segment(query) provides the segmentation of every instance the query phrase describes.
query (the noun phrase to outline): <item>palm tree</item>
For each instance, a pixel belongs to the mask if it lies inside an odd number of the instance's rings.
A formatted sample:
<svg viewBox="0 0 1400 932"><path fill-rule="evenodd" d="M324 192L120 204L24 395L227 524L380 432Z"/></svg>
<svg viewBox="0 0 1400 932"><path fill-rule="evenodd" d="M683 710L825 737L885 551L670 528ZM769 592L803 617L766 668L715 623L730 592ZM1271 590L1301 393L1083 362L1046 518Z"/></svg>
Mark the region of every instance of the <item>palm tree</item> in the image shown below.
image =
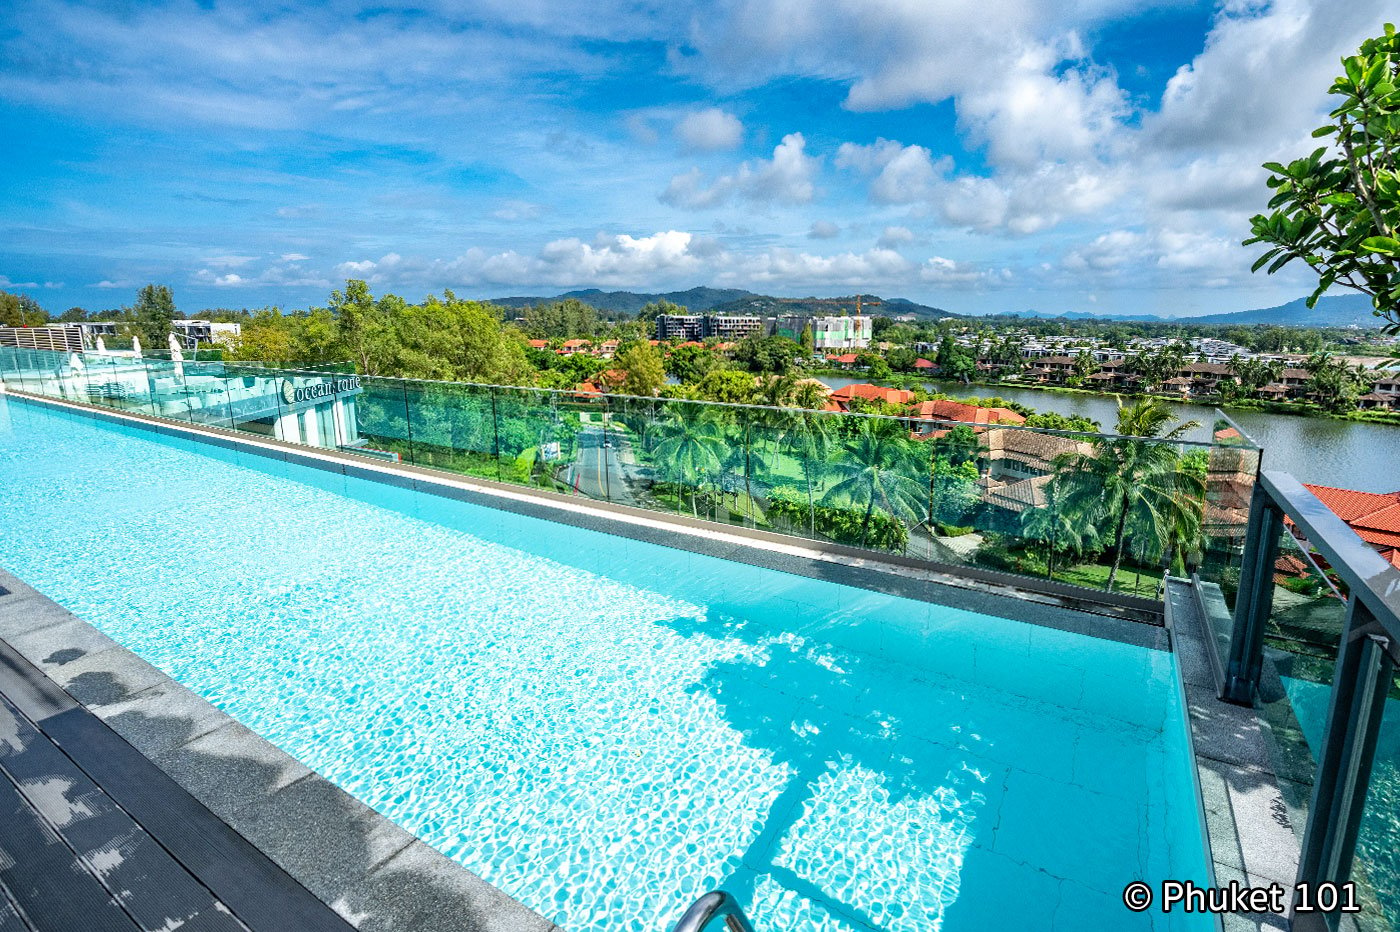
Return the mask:
<svg viewBox="0 0 1400 932"><path fill-rule="evenodd" d="M1167 540L1189 539L1198 531L1205 483L1185 470L1173 442L1200 424L1192 420L1167 429L1177 418L1166 405L1156 398L1145 398L1118 410L1117 436L1101 435L1092 440L1090 453L1067 453L1056 459L1056 483L1064 484L1064 504L1086 524L1111 525L1114 557L1106 587L1112 591L1121 565L1126 534L1130 526L1136 533L1150 533Z"/></svg>
<svg viewBox="0 0 1400 932"><path fill-rule="evenodd" d="M913 452L904 421L885 418L867 418L857 427L852 441L833 461L830 468L836 479L826 497L844 500L852 504L866 506L861 528L861 546L866 544L873 512L878 503L895 519L909 519L916 523L922 520L922 484L913 477L921 468Z"/></svg>
<svg viewBox="0 0 1400 932"><path fill-rule="evenodd" d="M1256 357L1241 359L1237 356L1231 358L1230 369L1239 379L1247 393L1252 394L1281 377L1285 365L1279 360Z"/></svg>
<svg viewBox="0 0 1400 932"><path fill-rule="evenodd" d="M679 485L689 485L692 515L698 517L695 492L702 482L719 476L723 465L727 446L723 427L710 406L700 406L698 415L689 417L679 410L672 409L668 418L657 425L655 432L657 438L654 454L664 473Z"/></svg>
<svg viewBox="0 0 1400 932"><path fill-rule="evenodd" d="M1023 536L1045 544L1047 578L1053 580L1056 553L1080 555L1097 542L1098 530L1093 524L1082 520L1071 508L1066 507L1066 493L1063 487L1053 481L1044 487L1045 501L1043 506L1028 509L1021 514L1021 525Z"/></svg>
<svg viewBox="0 0 1400 932"><path fill-rule="evenodd" d="M787 427L782 436L782 444L799 463L804 476L808 503L814 502L813 486L823 476L833 444L833 416L816 409L821 397L820 389L812 385L799 386L797 401L801 407L786 411ZM815 537L815 509L809 509L809 531Z"/></svg>
<svg viewBox="0 0 1400 932"><path fill-rule="evenodd" d="M1365 383L1364 366L1354 369L1328 351L1320 351L1312 355L1303 366L1309 373L1308 389L1320 406L1329 411L1342 412L1355 406L1355 397Z"/></svg>

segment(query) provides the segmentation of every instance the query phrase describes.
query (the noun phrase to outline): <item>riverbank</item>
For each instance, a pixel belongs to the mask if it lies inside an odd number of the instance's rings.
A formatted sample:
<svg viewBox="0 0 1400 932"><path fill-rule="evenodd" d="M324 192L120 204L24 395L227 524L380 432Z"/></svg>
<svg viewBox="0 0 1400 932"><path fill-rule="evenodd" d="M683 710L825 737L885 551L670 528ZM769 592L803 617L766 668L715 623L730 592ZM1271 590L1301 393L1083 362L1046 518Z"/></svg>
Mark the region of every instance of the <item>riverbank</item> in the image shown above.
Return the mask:
<svg viewBox="0 0 1400 932"><path fill-rule="evenodd" d="M1228 411L1251 411L1299 417L1318 417L1337 420L1400 426L1400 411L1357 410L1337 413L1327 411L1312 402L1282 402L1257 399L1244 399L1227 402L1216 396L1184 396L1161 393L1108 392L1065 385L1044 385L1002 380L975 380L967 383L938 379L913 373L898 373L888 379L868 380L873 384L898 388L934 388L943 394L977 394L979 390L1010 389L1068 395L1080 395L1111 399L1151 396L1171 403L1215 407ZM802 370L804 375L824 381L833 378L860 382L862 373L856 370L821 367Z"/></svg>
<svg viewBox="0 0 1400 932"><path fill-rule="evenodd" d="M1358 419L1306 416L1295 412L1235 408L1228 413L1232 421L1264 450L1263 469L1282 469L1309 483L1381 493L1400 490L1400 476L1393 465L1400 461L1400 424L1368 422ZM996 396L1037 411L1084 417L1111 429L1117 418L1119 398L1101 393L1069 389L1021 386L948 383L915 379L916 386L958 397L971 395ZM1200 426L1187 434L1187 440L1209 443L1217 409L1213 406L1168 399L1164 400L1181 421L1196 421ZM844 372L839 376L822 377L821 381L833 388L868 380L858 373Z"/></svg>

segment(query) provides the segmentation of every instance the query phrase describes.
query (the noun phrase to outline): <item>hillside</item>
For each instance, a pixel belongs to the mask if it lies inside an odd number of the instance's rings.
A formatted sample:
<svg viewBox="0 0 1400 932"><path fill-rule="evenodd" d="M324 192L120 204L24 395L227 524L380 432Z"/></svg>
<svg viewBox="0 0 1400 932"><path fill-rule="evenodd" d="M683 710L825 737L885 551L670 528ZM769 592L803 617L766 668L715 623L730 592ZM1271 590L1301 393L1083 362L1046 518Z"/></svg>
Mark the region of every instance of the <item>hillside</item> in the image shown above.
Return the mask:
<svg viewBox="0 0 1400 932"><path fill-rule="evenodd" d="M1283 305L1267 308L1189 318L1190 322L1216 324L1273 324L1291 326L1335 327L1342 326L1379 327L1382 321L1373 315L1371 299L1364 294L1343 294L1321 297L1313 310L1306 307L1306 300L1301 298Z"/></svg>
<svg viewBox="0 0 1400 932"><path fill-rule="evenodd" d="M717 289L705 287L696 287L686 291L663 293L638 293L626 291L605 292L599 289L583 289L552 296L518 296L488 299L490 303L510 307L523 307L545 302L574 298L605 311L634 315L648 303L664 300L683 306L694 312L707 312L718 306L750 297L758 297L750 292L738 289Z"/></svg>
<svg viewBox="0 0 1400 932"><path fill-rule="evenodd" d="M584 289L553 296L518 296L489 299L491 303L516 308L544 302L575 298L602 310L617 313L635 314L648 303L665 300L687 308L690 312L770 316L783 314L826 315L855 312L855 297L791 299L757 294L744 290L697 287L686 291L663 293L607 292L597 289ZM894 317L906 315L927 319L964 316L901 298L882 299L871 295L862 295L863 303L873 300L881 303L870 308L873 313Z"/></svg>
<svg viewBox="0 0 1400 932"><path fill-rule="evenodd" d="M1171 322L1226 326L1268 324L1299 327L1337 327L1356 326L1366 328L1378 327L1382 322L1372 314L1370 298L1359 293L1323 296L1314 309L1308 309L1304 298L1274 307L1196 316L1166 316L1154 314L1099 314L1077 311L1055 314L1033 310L988 316L1033 319L1095 320L1156 323Z"/></svg>

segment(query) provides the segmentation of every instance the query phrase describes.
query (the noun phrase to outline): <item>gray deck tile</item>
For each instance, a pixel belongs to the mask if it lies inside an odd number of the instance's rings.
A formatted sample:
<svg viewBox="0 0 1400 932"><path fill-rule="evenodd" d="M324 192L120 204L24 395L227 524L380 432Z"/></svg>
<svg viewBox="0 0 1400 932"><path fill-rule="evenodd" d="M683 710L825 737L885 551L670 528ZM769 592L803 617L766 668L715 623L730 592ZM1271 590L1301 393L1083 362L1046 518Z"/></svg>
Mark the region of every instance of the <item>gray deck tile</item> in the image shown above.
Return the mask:
<svg viewBox="0 0 1400 932"><path fill-rule="evenodd" d="M232 826L322 900L331 903L352 922L355 911L343 908L339 901L350 886L363 880L373 869L415 841L413 836L331 783L314 773L269 793L263 793L225 817Z"/></svg>
<svg viewBox="0 0 1400 932"><path fill-rule="evenodd" d="M209 809L227 821L233 812L311 774L310 769L237 722L229 722L189 742L155 756L156 763Z"/></svg>
<svg viewBox="0 0 1400 932"><path fill-rule="evenodd" d="M375 870L362 884L348 891L337 907L345 915L363 917L356 925L365 932L459 932L463 930L490 929L494 932L558 932L552 923L421 842L416 841Z"/></svg>
<svg viewBox="0 0 1400 932"><path fill-rule="evenodd" d="M157 757L165 752L185 744L224 725L229 719L225 714L194 693L172 681L166 681L142 691L124 701L90 710L147 757Z"/></svg>
<svg viewBox="0 0 1400 932"><path fill-rule="evenodd" d="M34 628L26 633L6 638L14 648L42 669L60 667L76 661L89 654L105 651L117 646L115 642L92 626L73 616L57 624Z"/></svg>
<svg viewBox="0 0 1400 932"><path fill-rule="evenodd" d="M148 688L170 680L164 673L125 648L119 646L111 649L88 654L73 662L49 668L46 672L80 702L91 709L127 701Z"/></svg>

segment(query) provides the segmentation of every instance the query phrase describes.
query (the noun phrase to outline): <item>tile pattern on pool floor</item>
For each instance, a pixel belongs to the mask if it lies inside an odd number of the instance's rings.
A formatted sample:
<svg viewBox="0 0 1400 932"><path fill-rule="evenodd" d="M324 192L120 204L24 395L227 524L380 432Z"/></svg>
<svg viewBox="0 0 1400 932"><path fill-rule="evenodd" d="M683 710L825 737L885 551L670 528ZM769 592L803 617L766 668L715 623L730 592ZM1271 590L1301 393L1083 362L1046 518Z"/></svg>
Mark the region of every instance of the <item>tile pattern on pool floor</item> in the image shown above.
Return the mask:
<svg viewBox="0 0 1400 932"><path fill-rule="evenodd" d="M1203 878L1205 868L1170 654L751 567L90 420L0 400L0 563L358 798L567 929L663 930L704 890L723 885L748 906L758 929L812 932L1200 927L1198 917L1130 916L1118 899L1130 879Z"/></svg>

